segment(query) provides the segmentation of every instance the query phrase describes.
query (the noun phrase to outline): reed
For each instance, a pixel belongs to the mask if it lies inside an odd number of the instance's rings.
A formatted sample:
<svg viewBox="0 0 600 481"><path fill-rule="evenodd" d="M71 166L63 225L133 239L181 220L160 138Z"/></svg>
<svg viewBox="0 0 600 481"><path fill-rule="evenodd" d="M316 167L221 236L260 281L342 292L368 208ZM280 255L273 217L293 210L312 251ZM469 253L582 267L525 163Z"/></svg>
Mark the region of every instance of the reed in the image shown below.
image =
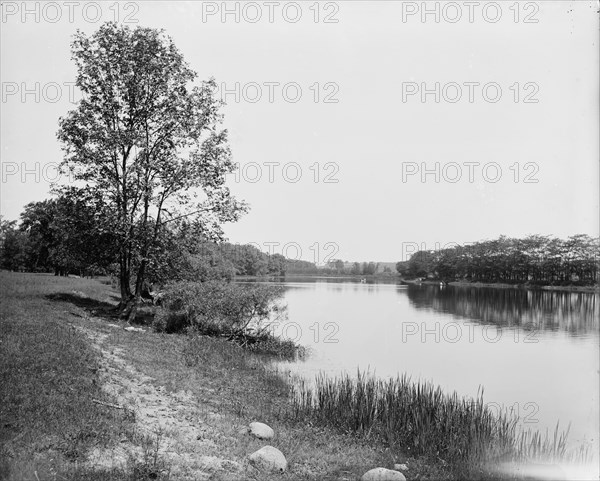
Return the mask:
<svg viewBox="0 0 600 481"><path fill-rule="evenodd" d="M463 470L475 470L502 462L529 462L533 461L556 462L577 459L581 461L586 459L588 453L580 449L574 454L567 451L568 430L561 431L558 424L552 434L529 430L523 431L518 428L518 418L513 412L492 410L485 405L481 388L475 399L459 397L456 393L447 394L429 382L414 382L406 375L385 380L359 371L356 378L346 375L333 378L320 374L312 386L302 381L296 382L292 389L293 415L308 421L336 427L344 432L357 434L373 440L381 441L391 447L414 456L431 456L446 462L452 467Z"/></svg>

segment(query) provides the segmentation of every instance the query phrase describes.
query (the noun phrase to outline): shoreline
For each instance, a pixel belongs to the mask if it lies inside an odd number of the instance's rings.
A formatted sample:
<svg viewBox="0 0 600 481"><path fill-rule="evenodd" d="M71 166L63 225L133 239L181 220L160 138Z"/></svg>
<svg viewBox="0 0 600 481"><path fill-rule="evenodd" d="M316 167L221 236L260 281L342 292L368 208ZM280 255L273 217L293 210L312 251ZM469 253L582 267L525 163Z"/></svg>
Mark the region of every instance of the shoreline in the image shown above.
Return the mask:
<svg viewBox="0 0 600 481"><path fill-rule="evenodd" d="M470 287L487 288L510 289L537 290L556 291L573 292L596 293L600 292L600 287L596 286L535 286L524 284L489 283L477 282L454 281L447 284L450 286L457 287ZM439 282L434 283L439 285Z"/></svg>
<svg viewBox="0 0 600 481"><path fill-rule="evenodd" d="M401 281L402 279L396 276L384 275L349 275L345 276L341 275L306 274L305 274L288 274L284 276L275 276L271 275L261 276L235 276L233 280L275 280L298 279L340 279L357 280L364 279L368 281L385 280L390 280Z"/></svg>
<svg viewBox="0 0 600 481"><path fill-rule="evenodd" d="M459 281L452 281L444 285L447 285L452 287L465 288L471 287L478 288L511 289L538 291L542 290L549 291L575 292L588 293L600 293L600 286L552 286L548 285L542 286L523 284L492 283ZM432 285L439 286L442 281L426 280L427 281L405 280L401 281L410 285Z"/></svg>
<svg viewBox="0 0 600 481"><path fill-rule="evenodd" d="M303 275L293 274L284 276L237 276L233 279L242 281L251 280L274 281L297 281L298 279L311 280L331 279L354 280L366 279L367 282L387 281L388 283L394 281L400 284L407 285L432 285L439 286L442 281L438 280L429 280L419 281L412 279L405 279L393 276L353 276ZM465 287L507 289L538 290L571 292L594 293L600 293L600 286L575 286L571 285L563 286L558 286L546 285L542 286L522 284L493 283L461 281L453 281L443 284L453 287Z"/></svg>

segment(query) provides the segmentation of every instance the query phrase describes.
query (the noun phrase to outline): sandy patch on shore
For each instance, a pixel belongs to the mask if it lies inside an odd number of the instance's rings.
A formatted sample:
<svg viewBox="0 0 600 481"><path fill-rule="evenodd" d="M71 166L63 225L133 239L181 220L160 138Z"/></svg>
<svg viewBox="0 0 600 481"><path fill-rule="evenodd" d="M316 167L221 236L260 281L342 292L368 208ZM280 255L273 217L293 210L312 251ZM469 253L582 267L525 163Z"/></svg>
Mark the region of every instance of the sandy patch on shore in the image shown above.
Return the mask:
<svg viewBox="0 0 600 481"><path fill-rule="evenodd" d="M211 454L218 450L218 443L223 440L223 432L213 426L221 416L217 413L203 411L190 392L181 391L170 394L164 387L154 387L152 378L143 374L124 361L122 350L111 345L108 341L109 335L88 328L78 327L100 354L100 378L103 390L115 400L117 404L135 415L135 429L134 442L123 436L119 445L106 449L95 448L89 455L88 461L91 466L99 468L123 467L132 462L151 462L156 455L161 461L160 468L169 472L173 480L200 480L209 479L216 471L234 474L244 470L240 463Z"/></svg>

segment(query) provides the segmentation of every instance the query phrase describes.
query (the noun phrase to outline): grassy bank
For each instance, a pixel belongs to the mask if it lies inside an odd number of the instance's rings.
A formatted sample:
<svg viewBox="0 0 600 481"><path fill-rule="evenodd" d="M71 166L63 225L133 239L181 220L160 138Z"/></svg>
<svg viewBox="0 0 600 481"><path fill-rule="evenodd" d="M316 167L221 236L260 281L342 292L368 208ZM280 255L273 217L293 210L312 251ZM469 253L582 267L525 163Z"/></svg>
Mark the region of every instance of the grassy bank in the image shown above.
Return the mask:
<svg viewBox="0 0 600 481"><path fill-rule="evenodd" d="M51 276L27 274L10 274L2 272L0 276L2 299L0 310L0 415L0 479L13 480L78 479L130 479L129 473L100 471L94 472L78 467L92 446L106 446L134 436L132 414L124 410L115 410L93 401L113 402L101 389L98 376L98 357L89 346L84 337L68 322L77 320L70 304L54 304L45 297L56 293L56 288L74 288L78 283L69 279L55 279ZM131 474L139 467L131 465Z"/></svg>
<svg viewBox="0 0 600 481"><path fill-rule="evenodd" d="M118 297L110 286L94 280L62 278L45 275L0 272L2 293L0 358L1 362L0 422L3 428L0 442L1 480L100 480L185 479L174 475L174 459L186 450L203 460L197 472L186 479L237 480L354 480L373 467L405 463L409 464L408 479L450 479L451 475L442 463L406 454L355 435L298 418L290 407L290 383L270 369L267 359L225 340L206 337L125 331L112 313ZM193 436L172 448L164 445L159 432L149 433L139 426L143 417L145 428L161 421L160 411L149 412L144 397L161 392L168 399L187 399L177 414L190 420ZM284 475L258 472L248 465L247 456L267 443L239 433L248 423L257 420L269 424L276 432L276 438L269 442L285 454L291 467ZM133 444L142 455L109 468L94 462L90 454L99 450L112 450L126 444ZM129 383L121 383L113 396L101 386L113 377L118 366ZM211 466L208 459L228 459L239 468L234 472ZM90 343L90 338L104 339L101 353ZM102 356L116 359L120 363L107 366ZM127 391L132 384L139 391ZM165 431L162 438L175 434Z"/></svg>

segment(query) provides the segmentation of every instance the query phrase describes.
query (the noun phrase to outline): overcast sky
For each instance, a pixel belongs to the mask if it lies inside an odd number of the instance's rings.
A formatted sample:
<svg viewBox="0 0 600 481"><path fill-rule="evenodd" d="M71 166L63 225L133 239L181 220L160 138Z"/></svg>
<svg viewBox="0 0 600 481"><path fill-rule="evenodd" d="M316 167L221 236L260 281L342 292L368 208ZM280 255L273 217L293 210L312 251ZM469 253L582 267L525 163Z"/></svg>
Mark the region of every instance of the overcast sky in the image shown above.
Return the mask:
<svg viewBox="0 0 600 481"><path fill-rule="evenodd" d="M550 1L534 2L268 2L82 2L27 3L28 14L20 2L2 2L1 63L2 97L1 130L2 173L1 214L15 220L27 202L45 199L62 154L56 138L57 122L79 97L69 89L76 73L70 58L70 38L77 28L91 34L102 21L117 19L132 26L164 28L202 80L214 76L225 92L225 126L229 129L232 152L242 171L228 180L233 192L252 206L249 214L225 230L231 242L258 243L264 250L321 262L331 257L353 260L396 261L406 258L416 244L428 248L508 235L548 234L563 237L579 233L599 235L598 72L598 1Z"/></svg>

